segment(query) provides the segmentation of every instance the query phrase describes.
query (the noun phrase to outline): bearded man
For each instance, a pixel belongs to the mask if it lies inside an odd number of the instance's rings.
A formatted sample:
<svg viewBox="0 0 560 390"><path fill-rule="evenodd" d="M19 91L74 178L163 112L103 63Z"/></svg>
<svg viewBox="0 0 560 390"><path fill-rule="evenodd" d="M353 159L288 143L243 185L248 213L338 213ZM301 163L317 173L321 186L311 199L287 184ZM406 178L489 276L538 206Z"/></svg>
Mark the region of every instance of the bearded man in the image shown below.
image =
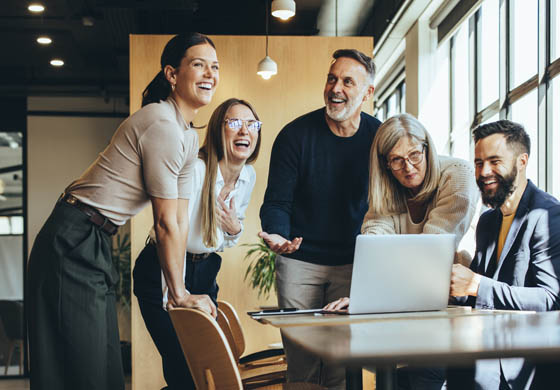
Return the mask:
<svg viewBox="0 0 560 390"><path fill-rule="evenodd" d="M525 175L530 153L530 138L522 126L507 119L479 126L474 130L475 152L475 175L484 201L491 209L480 217L477 227L475 256L469 269L459 264L453 266L450 294L478 309L493 309L547 311L560 309L560 204L557 199L536 187ZM521 358L478 361L473 375L475 383L467 388L497 389L526 389L532 384L534 389L540 373L538 368L535 375L535 365ZM461 383L461 388L465 388L465 378L456 381L448 375L448 389L456 388L453 383Z"/></svg>
<svg viewBox="0 0 560 390"><path fill-rule="evenodd" d="M276 254L276 274L278 302L281 307L293 307L301 309L320 308L335 299L349 294L355 241L368 208L368 184L370 147L380 122L375 118L361 111L362 104L372 97L375 68L371 58L355 49L345 49L334 52L324 90L325 107L301 116L284 127L275 140L271 156L268 185L260 212L262 231L259 235ZM342 369L324 368L320 361L296 347L283 337L288 366L288 381L320 383L330 388L344 387L344 373Z"/></svg>

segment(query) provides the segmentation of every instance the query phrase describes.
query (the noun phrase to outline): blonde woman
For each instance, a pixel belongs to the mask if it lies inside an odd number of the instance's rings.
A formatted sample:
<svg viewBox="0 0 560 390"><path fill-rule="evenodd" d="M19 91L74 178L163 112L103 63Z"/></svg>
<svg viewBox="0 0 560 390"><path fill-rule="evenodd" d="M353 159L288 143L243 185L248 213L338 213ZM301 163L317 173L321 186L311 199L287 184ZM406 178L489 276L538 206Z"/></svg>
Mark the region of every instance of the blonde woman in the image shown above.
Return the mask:
<svg viewBox="0 0 560 390"><path fill-rule="evenodd" d="M380 126L373 142L370 157L369 208L362 225L361 234L417 234L428 233L433 234L452 233L456 235L456 248L469 228L476 211L479 197L472 167L468 162L457 158L438 156L434 143L428 132L418 120L409 114L400 114L390 118ZM399 388L428 389L440 388L443 383L443 369L406 370L399 373ZM348 296L327 304L325 310L346 310L350 301ZM468 262L468 259L459 259L469 254L458 253L456 261Z"/></svg>
<svg viewBox="0 0 560 390"><path fill-rule="evenodd" d="M456 248L469 228L476 211L479 197L472 167L467 161L447 156L438 156L433 140L422 124L410 114L400 114L390 118L380 126L373 142L370 156L369 209L365 216L361 230L362 234L418 234L427 233L434 234L451 233L456 235ZM329 304L325 308L331 310L341 310L346 308L349 302L349 298L342 298ZM458 262L470 262L463 258L469 255L463 252L456 255Z"/></svg>
<svg viewBox="0 0 560 390"><path fill-rule="evenodd" d="M194 166L192 186L192 195L188 208L190 230L188 236L184 273L185 287L193 296L207 295L216 305L218 289L216 277L221 265L221 258L217 253L236 244L243 230L242 222L256 179L255 171L249 164L255 161L259 153L261 122L251 105L243 100L233 98L227 100L217 107L210 119L204 144L200 149L198 158ZM167 287L161 275L154 234L137 259L134 270L134 292L138 299L141 312L147 328L162 357L164 376L170 389L194 389L194 384L168 314L164 309L167 303Z"/></svg>

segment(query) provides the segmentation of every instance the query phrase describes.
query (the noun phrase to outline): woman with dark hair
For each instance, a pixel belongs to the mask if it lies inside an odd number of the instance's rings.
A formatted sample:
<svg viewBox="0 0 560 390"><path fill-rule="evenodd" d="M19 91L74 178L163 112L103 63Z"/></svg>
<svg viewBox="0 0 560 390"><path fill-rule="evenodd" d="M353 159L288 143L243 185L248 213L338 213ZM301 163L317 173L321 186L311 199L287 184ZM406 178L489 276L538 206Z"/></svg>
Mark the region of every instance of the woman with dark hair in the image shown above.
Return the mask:
<svg viewBox="0 0 560 390"><path fill-rule="evenodd" d="M210 119L204 145L200 148L199 157L195 163L192 181L192 194L188 209L190 230L188 239L184 270L185 287L192 294L206 294L216 305L218 289L216 277L221 265L221 257L216 253L236 244L243 230L242 222L256 179L255 171L249 164L256 160L259 152L261 139L260 135L261 123L255 111L248 102L233 98L225 101L214 111ZM152 230L149 241L137 259L134 270L134 292L138 299L141 312L147 328L162 358L164 376L170 390L195 389L194 384L168 313L164 310L169 292L166 280L161 278L156 243L159 239Z"/></svg>
<svg viewBox="0 0 560 390"><path fill-rule="evenodd" d="M161 59L161 70L143 93L143 107L122 123L106 148L86 171L66 188L37 237L30 255L27 284L27 297L32 389L76 389L123 390L124 386L115 302L114 286L118 277L111 258L111 237L121 225L151 202L159 257L168 289L168 306L198 307L215 316L215 306L207 296L193 296L185 290L182 274L188 229L187 207L191 196L191 183L198 146L197 134L190 125L198 109L210 103L219 79L218 62L214 45L208 37L197 33L186 33L174 37L165 46Z"/></svg>

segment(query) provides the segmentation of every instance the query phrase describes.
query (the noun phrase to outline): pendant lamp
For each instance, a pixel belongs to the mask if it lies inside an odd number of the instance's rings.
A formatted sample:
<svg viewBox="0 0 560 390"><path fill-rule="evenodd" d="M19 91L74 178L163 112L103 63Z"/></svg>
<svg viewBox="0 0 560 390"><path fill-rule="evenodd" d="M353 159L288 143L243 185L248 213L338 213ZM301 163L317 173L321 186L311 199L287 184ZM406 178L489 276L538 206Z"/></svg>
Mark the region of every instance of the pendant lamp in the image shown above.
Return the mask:
<svg viewBox="0 0 560 390"><path fill-rule="evenodd" d="M257 70L257 74L261 76L263 79L268 80L272 76L277 74L277 66L276 62L269 57L268 52L268 17L269 19L268 12L268 1L266 1L267 7L266 14L266 54L264 58L259 62Z"/></svg>
<svg viewBox="0 0 560 390"><path fill-rule="evenodd" d="M272 15L283 20L286 20L290 18L295 15L296 5L294 0L272 0Z"/></svg>

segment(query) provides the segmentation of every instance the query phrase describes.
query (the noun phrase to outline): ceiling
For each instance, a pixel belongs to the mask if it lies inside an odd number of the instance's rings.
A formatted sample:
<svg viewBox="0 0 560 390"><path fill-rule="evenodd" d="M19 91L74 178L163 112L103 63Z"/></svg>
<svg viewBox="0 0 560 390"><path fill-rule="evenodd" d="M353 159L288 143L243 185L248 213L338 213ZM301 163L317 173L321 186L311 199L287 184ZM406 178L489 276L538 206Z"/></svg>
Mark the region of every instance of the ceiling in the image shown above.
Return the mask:
<svg viewBox="0 0 560 390"><path fill-rule="evenodd" d="M211 35L263 35L265 31L266 0L39 0L46 8L42 14L33 14L26 9L32 0L2 0L0 11L0 41L2 52L0 59L0 96L92 96L115 97L128 96L128 34L174 34L186 31L197 31ZM360 15L353 34L379 37L404 0L296 0L297 7L296 16L287 22L282 22L273 17L269 19L269 31L271 35L316 35L321 33L319 14L325 14L325 7L334 7L338 1L338 9L348 11L355 16ZM39 35L48 35L54 42L46 47L35 42ZM55 57L64 59L64 67L56 68L48 63ZM355 4L361 4L357 10Z"/></svg>

